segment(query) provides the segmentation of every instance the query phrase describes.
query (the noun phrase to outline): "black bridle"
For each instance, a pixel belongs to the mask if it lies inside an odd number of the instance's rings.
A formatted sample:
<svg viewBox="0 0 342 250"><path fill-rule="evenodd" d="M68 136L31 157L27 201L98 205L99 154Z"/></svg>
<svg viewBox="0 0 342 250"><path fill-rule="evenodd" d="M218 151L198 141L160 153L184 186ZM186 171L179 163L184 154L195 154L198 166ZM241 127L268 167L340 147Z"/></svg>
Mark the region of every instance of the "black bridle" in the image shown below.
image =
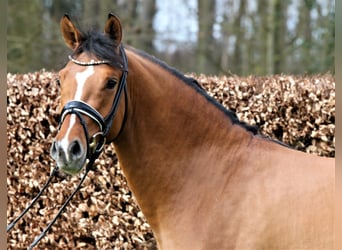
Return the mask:
<svg viewBox="0 0 342 250"><path fill-rule="evenodd" d="M123 91L125 95L125 111L123 121L120 129L115 138L118 138L122 131L126 120L127 112L127 85L126 80L128 72L128 61L123 46L120 44L119 49L123 62L120 66L122 73L116 94L110 111L108 115L104 117L95 109L87 103L77 100L73 100L66 103L62 110L59 128L60 128L66 116L70 114L75 114L80 121L84 131L87 143L87 157L88 161L85 172L79 184L72 194L68 198L62 206L54 218L28 248L29 249L33 249L45 235L49 230L67 205L80 188L92 166L95 161L101 153L106 142L106 138L109 132L118 109L119 103ZM53 177L57 175L59 169L57 165L53 170L47 182L46 183L37 195L20 215L8 225L6 231L9 232L21 218L25 215L38 199L46 188L47 188ZM85 121L83 115L87 116L93 120L99 126L100 131L96 133L90 138L87 126ZM110 64L110 62L105 60L97 61L92 60L88 62L79 61L70 56L69 57L70 61L81 66L93 66L103 64Z"/></svg>

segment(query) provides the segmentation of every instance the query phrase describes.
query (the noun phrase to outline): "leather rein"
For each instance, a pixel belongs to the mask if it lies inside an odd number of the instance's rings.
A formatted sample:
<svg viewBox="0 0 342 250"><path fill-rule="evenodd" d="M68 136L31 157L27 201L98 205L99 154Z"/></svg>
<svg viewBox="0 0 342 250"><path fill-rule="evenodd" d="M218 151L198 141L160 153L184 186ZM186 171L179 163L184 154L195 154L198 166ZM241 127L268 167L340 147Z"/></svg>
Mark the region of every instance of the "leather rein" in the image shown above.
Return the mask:
<svg viewBox="0 0 342 250"><path fill-rule="evenodd" d="M109 132L118 109L119 104L123 91L125 95L125 111L123 121L120 129L115 139L120 135L124 127L127 115L127 85L126 81L128 72L128 62L126 54L122 45L120 44L119 49L123 62L120 66L122 73L116 94L110 111L108 115L104 117L94 108L85 102L74 100L67 102L63 108L61 114L61 118L59 124L59 130L65 118L69 114L75 114L79 119L83 128L87 142L87 158L88 160L85 172L79 184L62 206L54 218L28 248L29 249L33 249L45 235L49 230L67 205L80 188L92 166L95 161L101 153L106 142L106 137ZM47 181L41 190L20 215L8 225L6 231L9 232L15 225L29 210L35 203L44 191L47 188L53 177L57 175L59 169L57 165L56 165ZM100 131L96 133L91 137L89 135L87 126L85 121L83 115L87 116L97 123L100 129ZM76 60L72 56L68 56L70 61L81 66L93 66L103 64L110 64L110 61L104 60L84 62Z"/></svg>

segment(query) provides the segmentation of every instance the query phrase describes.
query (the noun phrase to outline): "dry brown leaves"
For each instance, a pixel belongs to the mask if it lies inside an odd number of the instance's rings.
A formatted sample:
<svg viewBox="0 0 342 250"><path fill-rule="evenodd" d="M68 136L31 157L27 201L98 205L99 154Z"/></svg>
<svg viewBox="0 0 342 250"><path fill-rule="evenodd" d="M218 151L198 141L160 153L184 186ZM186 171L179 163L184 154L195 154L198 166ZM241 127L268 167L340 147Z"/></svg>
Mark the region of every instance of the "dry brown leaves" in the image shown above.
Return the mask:
<svg viewBox="0 0 342 250"><path fill-rule="evenodd" d="M268 136L281 141L299 150L323 156L335 157L335 79L331 74L326 75L306 76L291 76L281 75L266 77L254 77L256 76L242 77L235 76L227 77L208 77L204 75L193 75L206 90L223 105L229 109L235 111L240 120L252 125L257 125L260 129L261 133Z"/></svg>
<svg viewBox="0 0 342 250"><path fill-rule="evenodd" d="M321 155L334 156L335 152L334 122L335 114L335 81L333 76L329 75L306 77L283 76L261 77L209 77L202 75L195 76L208 92L225 106L236 112L240 119L249 123L259 125L263 133L289 144L298 149ZM39 249L146 249L155 247L155 241L150 228L134 199L119 166L112 146L107 146L104 152L96 162L96 167L89 174L82 188L50 231L39 245ZM8 198L7 215L9 223L25 208L46 181L54 163L49 154L49 149L57 128L58 114L59 90L54 81L56 74L45 71L21 75L7 74L7 156L7 176ZM45 193L42 198L8 235L8 249L25 249L52 219L66 198L78 184L80 177L71 177L60 174L57 179Z"/></svg>

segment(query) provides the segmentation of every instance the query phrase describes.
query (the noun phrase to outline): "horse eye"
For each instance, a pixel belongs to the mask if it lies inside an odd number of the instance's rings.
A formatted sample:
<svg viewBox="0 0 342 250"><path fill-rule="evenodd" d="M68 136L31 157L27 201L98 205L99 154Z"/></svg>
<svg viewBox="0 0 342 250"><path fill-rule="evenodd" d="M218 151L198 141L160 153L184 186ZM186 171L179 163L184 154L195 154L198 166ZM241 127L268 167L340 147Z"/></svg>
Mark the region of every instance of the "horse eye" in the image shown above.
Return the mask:
<svg viewBox="0 0 342 250"><path fill-rule="evenodd" d="M106 87L106 88L111 89L113 89L117 83L116 79L112 79L108 80Z"/></svg>
<svg viewBox="0 0 342 250"><path fill-rule="evenodd" d="M60 84L60 80L58 79L57 79L55 81L58 86L62 85Z"/></svg>

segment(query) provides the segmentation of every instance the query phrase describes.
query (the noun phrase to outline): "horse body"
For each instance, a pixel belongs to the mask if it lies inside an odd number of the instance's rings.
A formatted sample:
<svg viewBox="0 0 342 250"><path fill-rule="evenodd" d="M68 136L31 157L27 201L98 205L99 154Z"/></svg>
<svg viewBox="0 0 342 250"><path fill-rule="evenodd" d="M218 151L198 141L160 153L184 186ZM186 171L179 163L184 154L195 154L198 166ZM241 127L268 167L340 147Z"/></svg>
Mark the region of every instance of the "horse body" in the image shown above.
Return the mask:
<svg viewBox="0 0 342 250"><path fill-rule="evenodd" d="M154 231L161 249L210 249L223 248L227 249L260 248L280 248L289 249L294 247L311 249L332 244L334 169L334 159L318 157L295 151L251 133L239 125L233 124L228 116L209 102L203 95L199 95L196 90L154 63L127 50L131 79L145 79L140 82L127 82L131 92L128 113L132 114L126 123L124 131L115 143L118 158L130 186L143 212Z"/></svg>
<svg viewBox="0 0 342 250"><path fill-rule="evenodd" d="M122 169L127 179L128 183L153 231L160 249L331 249L333 244L333 224L334 160L307 154L290 149L275 142L257 135L221 108L192 80L184 77L163 64L132 49L125 49L128 60L127 95L121 98L117 115L107 137L107 141L114 141L115 149ZM70 125L72 119L78 119L72 113L64 119L51 151L52 155L61 167L76 173L81 167L79 163L85 156L87 146L84 133L79 123L74 121L75 126ZM92 73L82 73L84 89L78 94L80 101L90 103L103 117L107 114L112 101L109 97L112 90L105 87L109 77L121 78L118 68L100 64L95 66ZM73 62L69 62L60 74L62 85L62 106L74 96L76 72L87 72L82 64L78 65L77 60L88 61L95 58L92 53L80 51ZM68 18L63 18L61 24L63 34L67 44L75 50L81 46L85 39ZM120 44L122 35L120 23L116 17L110 15L105 27L105 33L115 40L115 44ZM97 125L86 116L85 121L89 126L90 135L96 133Z"/></svg>

